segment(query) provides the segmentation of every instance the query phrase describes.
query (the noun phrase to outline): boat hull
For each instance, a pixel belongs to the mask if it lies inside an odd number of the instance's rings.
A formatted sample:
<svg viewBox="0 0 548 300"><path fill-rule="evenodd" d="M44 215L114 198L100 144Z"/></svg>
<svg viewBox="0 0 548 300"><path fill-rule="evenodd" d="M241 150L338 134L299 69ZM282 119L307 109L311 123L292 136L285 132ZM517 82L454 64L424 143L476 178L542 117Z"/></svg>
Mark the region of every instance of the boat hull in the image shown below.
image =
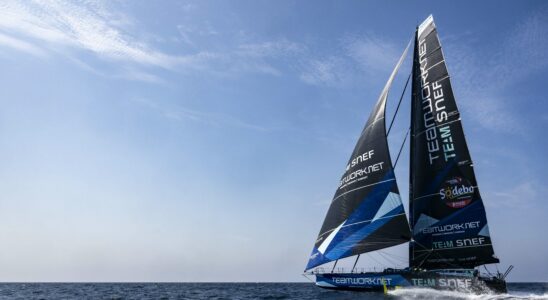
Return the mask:
<svg viewBox="0 0 548 300"><path fill-rule="evenodd" d="M460 274L450 274L439 272L426 271L422 272L407 272L403 271L390 273L380 272L356 273L338 273L316 274L316 285L323 288L344 290L365 291L379 291L395 289L401 287L415 287L430 288L442 290L454 290L478 293L493 292L502 293L506 293L506 283L502 279Z"/></svg>

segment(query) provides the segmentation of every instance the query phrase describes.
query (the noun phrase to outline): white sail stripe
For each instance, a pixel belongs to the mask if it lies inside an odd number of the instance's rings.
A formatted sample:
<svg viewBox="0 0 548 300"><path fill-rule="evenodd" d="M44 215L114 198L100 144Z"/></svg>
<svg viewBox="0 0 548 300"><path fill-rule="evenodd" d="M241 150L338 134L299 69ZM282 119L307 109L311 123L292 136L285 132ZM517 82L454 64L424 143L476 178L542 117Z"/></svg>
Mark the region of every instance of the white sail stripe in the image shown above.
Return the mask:
<svg viewBox="0 0 548 300"><path fill-rule="evenodd" d="M451 77L448 73L447 75L435 81L437 81L438 82L446 79Z"/></svg>
<svg viewBox="0 0 548 300"><path fill-rule="evenodd" d="M361 221L345 225L341 227L341 228L350 226L363 223L368 222L374 219L368 219L370 220ZM401 213L401 214L394 215L378 218L376 220L384 219L385 218L394 217L402 215L405 215L405 213ZM332 229L331 229L319 235L319 237L320 237L325 234L337 229L339 227Z"/></svg>
<svg viewBox="0 0 548 300"><path fill-rule="evenodd" d="M425 70L427 72L434 67L444 62L445 61L443 58L442 60L437 63L436 63ZM437 48L439 49L442 47Z"/></svg>
<svg viewBox="0 0 548 300"><path fill-rule="evenodd" d="M435 125L434 127L439 127L454 123L454 122L461 121L461 120L460 116L458 119L451 121L440 124ZM428 130L427 128L426 130L424 130L414 135L414 137L416 137L422 134Z"/></svg>
<svg viewBox="0 0 548 300"><path fill-rule="evenodd" d="M492 246L492 244L485 244L481 245L471 246L457 247L445 248L441 249L419 250L415 250L415 252L430 252L434 251L449 250L457 249L468 248L479 247Z"/></svg>
<svg viewBox="0 0 548 300"><path fill-rule="evenodd" d="M437 195L439 195L439 193L432 193L434 194L425 195L420 197L414 198L413 197L413 201L416 200L423 198L432 196Z"/></svg>
<svg viewBox="0 0 548 300"><path fill-rule="evenodd" d="M344 227L350 226L354 225L367 222L374 220L372 219L368 220L367 220L353 223L342 226ZM405 215L405 213L401 213L401 214L394 215L382 217L375 219L375 221L378 220L386 218L399 216L401 215Z"/></svg>
<svg viewBox="0 0 548 300"><path fill-rule="evenodd" d="M427 35L422 38L424 40L430 36L432 34L437 33L437 30L435 26L434 26L433 30L430 31ZM438 39L439 41L439 38L440 37L436 36ZM439 47L440 49L441 47L441 43Z"/></svg>
<svg viewBox="0 0 548 300"><path fill-rule="evenodd" d="M394 178L392 179L382 181L378 181L378 182L367 185L362 186L348 191L343 193L332 200L332 203L336 201L339 198L345 195L346 194L360 189L371 186L386 182L393 181L397 180Z"/></svg>
<svg viewBox="0 0 548 300"><path fill-rule="evenodd" d="M427 56L426 54L426 57L427 59L432 57L432 53L433 53L438 50L442 48L440 44L439 46L434 49L430 51L429 52ZM428 35L429 36L433 31ZM442 56L443 58L443 55Z"/></svg>

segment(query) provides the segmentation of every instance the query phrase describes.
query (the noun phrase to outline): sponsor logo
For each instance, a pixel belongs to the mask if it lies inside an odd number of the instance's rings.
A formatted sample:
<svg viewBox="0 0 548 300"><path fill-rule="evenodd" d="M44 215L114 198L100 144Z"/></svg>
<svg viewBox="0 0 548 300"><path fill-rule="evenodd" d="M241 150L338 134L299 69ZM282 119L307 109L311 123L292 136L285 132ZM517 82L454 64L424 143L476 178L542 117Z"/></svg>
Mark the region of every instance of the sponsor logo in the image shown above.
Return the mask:
<svg viewBox="0 0 548 300"><path fill-rule="evenodd" d="M480 221L475 221L471 222L459 223L452 224L448 224L437 226L429 227L422 230L422 234L442 235L465 232L466 230L479 228L480 224Z"/></svg>
<svg viewBox="0 0 548 300"><path fill-rule="evenodd" d="M469 247L480 246L485 245L487 241L485 237L476 237L474 238L460 239L454 240L442 241L438 241L432 242L432 248L435 249L445 249L456 248Z"/></svg>
<svg viewBox="0 0 548 300"><path fill-rule="evenodd" d="M454 177L446 181L440 190L439 193L441 200L448 206L452 208L461 208L467 205L472 201L474 192L474 188L469 182L469 181L461 177Z"/></svg>
<svg viewBox="0 0 548 300"><path fill-rule="evenodd" d="M376 286L380 286L384 284L389 285L391 285L391 278L371 277L335 277L334 279L333 277L333 282L337 284L346 284L357 285Z"/></svg>
<svg viewBox="0 0 548 300"><path fill-rule="evenodd" d="M442 82L438 81L431 82L432 78L429 78L429 69L442 61L429 61L427 57L427 44L423 38L419 43L418 49L420 68L420 78L421 90L420 94L424 126L425 128L426 143L428 154L429 164L433 165L436 160L440 157L440 152L443 151L443 157L446 162L456 157L454 141L453 142L451 129L449 125L441 126L449 120L449 114L446 110L446 106L443 86Z"/></svg>
<svg viewBox="0 0 548 300"><path fill-rule="evenodd" d="M413 286L430 287L437 287L463 289L469 289L472 285L472 280L463 278L441 278L437 279L431 278L411 278Z"/></svg>

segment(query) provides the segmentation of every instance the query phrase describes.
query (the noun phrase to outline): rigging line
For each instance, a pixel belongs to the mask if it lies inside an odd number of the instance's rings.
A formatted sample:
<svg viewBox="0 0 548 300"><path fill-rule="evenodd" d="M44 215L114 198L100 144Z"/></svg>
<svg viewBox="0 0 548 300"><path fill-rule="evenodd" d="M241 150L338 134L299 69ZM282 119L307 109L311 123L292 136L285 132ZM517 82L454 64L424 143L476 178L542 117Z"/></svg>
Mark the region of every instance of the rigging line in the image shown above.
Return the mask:
<svg viewBox="0 0 548 300"><path fill-rule="evenodd" d="M302 276L306 277L305 278L313 283L316 283L308 277L307 278L306 274L302 274Z"/></svg>
<svg viewBox="0 0 548 300"><path fill-rule="evenodd" d="M493 274L487 269L486 265L483 265L484 269L486 270L488 275L493 276Z"/></svg>
<svg viewBox="0 0 548 300"><path fill-rule="evenodd" d="M392 257L399 258L401 258L402 260L406 260L409 258L406 256L402 256L387 252L388 251L379 250L378 251L383 253Z"/></svg>
<svg viewBox="0 0 548 300"><path fill-rule="evenodd" d="M398 262L398 264L401 263L406 263L407 261L407 259L398 258L394 257L392 257L386 253L384 253L381 251L378 252L382 254L382 255L387 257L394 261Z"/></svg>
<svg viewBox="0 0 548 300"><path fill-rule="evenodd" d="M408 128L408 129L405 136L401 146L400 148L394 164L393 166L394 170L397 164L403 149L406 141L408 137L410 130L410 128Z"/></svg>
<svg viewBox="0 0 548 300"><path fill-rule="evenodd" d="M409 82L412 74L412 72L411 71L406 81L403 91L401 95L396 109L388 130L386 135L388 136L390 132L394 122L399 109L405 93Z"/></svg>
<svg viewBox="0 0 548 300"><path fill-rule="evenodd" d="M331 271L331 273L333 273L338 262L338 258L335 262Z"/></svg>
<svg viewBox="0 0 548 300"><path fill-rule="evenodd" d="M357 263L359 259L361 254L358 254L355 262L351 271L351 273L353 273Z"/></svg>
<svg viewBox="0 0 548 300"><path fill-rule="evenodd" d="M391 261L396 265L400 266L405 264L409 261L406 259L404 259L398 258L386 252L380 251L379 253L387 259Z"/></svg>
<svg viewBox="0 0 548 300"><path fill-rule="evenodd" d="M373 257L372 253L367 253L367 256L373 260L381 266L381 267L386 268L386 265L380 262L376 259Z"/></svg>
<svg viewBox="0 0 548 300"><path fill-rule="evenodd" d="M378 251L378 253L381 257L394 266L396 266L400 265L400 263L393 260L384 254L380 251Z"/></svg>
<svg viewBox="0 0 548 300"><path fill-rule="evenodd" d="M378 252L391 258L392 259L396 260L400 262L404 263L408 261L408 259L403 257L392 254L387 252L381 251L379 250Z"/></svg>

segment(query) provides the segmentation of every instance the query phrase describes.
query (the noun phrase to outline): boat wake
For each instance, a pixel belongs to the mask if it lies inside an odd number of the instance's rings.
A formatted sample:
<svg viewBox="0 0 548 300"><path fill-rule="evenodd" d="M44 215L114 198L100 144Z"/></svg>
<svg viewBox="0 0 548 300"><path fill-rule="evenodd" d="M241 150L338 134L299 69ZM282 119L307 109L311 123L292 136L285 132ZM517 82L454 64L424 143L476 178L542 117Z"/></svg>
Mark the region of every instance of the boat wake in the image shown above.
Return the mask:
<svg viewBox="0 0 548 300"><path fill-rule="evenodd" d="M482 294L477 294L455 291L445 291L426 288L403 288L387 292L389 295L397 297L397 299L467 299L490 300L523 299L544 299L548 300L548 294L536 294L525 292L516 292L510 291L510 293L504 294L496 294L492 293Z"/></svg>

